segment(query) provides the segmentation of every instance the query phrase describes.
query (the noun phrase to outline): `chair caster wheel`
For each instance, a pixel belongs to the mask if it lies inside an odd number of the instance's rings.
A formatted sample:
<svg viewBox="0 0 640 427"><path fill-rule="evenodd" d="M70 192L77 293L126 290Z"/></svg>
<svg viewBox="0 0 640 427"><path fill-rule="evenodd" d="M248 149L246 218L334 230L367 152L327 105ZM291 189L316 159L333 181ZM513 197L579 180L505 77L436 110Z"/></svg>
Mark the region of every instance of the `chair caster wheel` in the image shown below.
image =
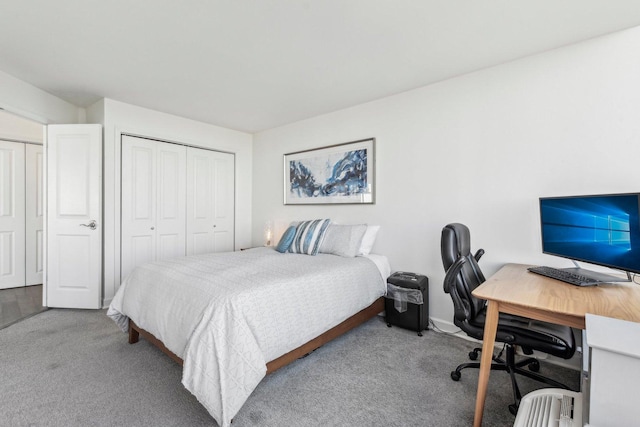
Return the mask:
<svg viewBox="0 0 640 427"><path fill-rule="evenodd" d="M533 372L539 372L540 368L540 364L537 360L532 362L528 365L529 370Z"/></svg>
<svg viewBox="0 0 640 427"><path fill-rule="evenodd" d="M518 405L514 404L512 404L508 406L509 410L510 413L515 416L516 414L517 416L518 409Z"/></svg>
<svg viewBox="0 0 640 427"><path fill-rule="evenodd" d="M392 327L391 323L387 323L387 327L391 328Z"/></svg>
<svg viewBox="0 0 640 427"><path fill-rule="evenodd" d="M476 351L472 351L468 353L468 356L470 360L477 360L478 356L478 352Z"/></svg>
<svg viewBox="0 0 640 427"><path fill-rule="evenodd" d="M417 334L420 338L421 337L423 336L422 332L418 332Z"/></svg>
<svg viewBox="0 0 640 427"><path fill-rule="evenodd" d="M454 371L452 371L450 375L451 375L451 379L455 381L459 381L461 377L461 376L460 372Z"/></svg>

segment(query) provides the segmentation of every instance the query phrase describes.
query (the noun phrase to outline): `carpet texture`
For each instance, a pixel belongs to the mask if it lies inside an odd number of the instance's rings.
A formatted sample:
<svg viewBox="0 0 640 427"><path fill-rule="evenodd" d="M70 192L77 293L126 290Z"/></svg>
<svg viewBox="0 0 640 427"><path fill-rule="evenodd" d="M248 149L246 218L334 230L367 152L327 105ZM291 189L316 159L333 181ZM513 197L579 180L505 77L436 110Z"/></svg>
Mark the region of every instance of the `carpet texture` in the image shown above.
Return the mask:
<svg viewBox="0 0 640 427"><path fill-rule="evenodd" d="M102 311L52 309L0 330L0 389L2 393L0 426L213 426L215 422L198 402L181 384L181 367L143 339L135 345L128 345L127 338ZM478 370L465 370L459 383L450 380L450 371L458 364L466 361L473 344L454 336L427 331L419 338L416 333L395 327L389 329L381 318L377 317L301 359L266 377L257 388L234 419L233 426L467 426L472 425ZM514 419L507 407L512 401L509 377L505 372L492 372L485 409L484 426L512 426ZM576 388L579 383L579 372L543 363L540 371ZM519 377L522 393L541 387L539 383Z"/></svg>

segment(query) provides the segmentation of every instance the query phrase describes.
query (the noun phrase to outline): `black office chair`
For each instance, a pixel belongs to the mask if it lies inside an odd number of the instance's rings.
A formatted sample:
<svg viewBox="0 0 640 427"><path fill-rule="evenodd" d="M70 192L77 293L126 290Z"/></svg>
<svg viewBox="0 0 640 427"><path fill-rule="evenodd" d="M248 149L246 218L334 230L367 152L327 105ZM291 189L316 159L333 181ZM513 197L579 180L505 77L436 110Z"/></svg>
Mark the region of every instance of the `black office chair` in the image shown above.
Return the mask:
<svg viewBox="0 0 640 427"><path fill-rule="evenodd" d="M536 373L540 368L539 362L534 357L515 362L515 347L519 346L525 354L530 355L535 350L566 359L571 358L575 352L575 340L571 328L524 318L508 314L500 313L496 337L496 342L504 343L506 350L506 359L501 358L502 350L497 356L493 356L492 370L506 371L510 374L515 402L508 407L511 413L516 414L521 398L515 374L519 374L542 382L552 386L567 389L565 385ZM444 291L450 294L454 304L454 323L468 335L479 340L483 339L486 310L486 301L473 296L472 291L486 280L477 262L484 253L482 249L478 250L475 255L471 254L469 229L463 224L453 223L443 227L441 241L441 254L446 275L444 281ZM479 361L460 364L450 375L455 382L461 379L461 370L467 368L479 368ZM476 360L482 348L476 348L468 354L471 360ZM522 369L527 365L529 370Z"/></svg>

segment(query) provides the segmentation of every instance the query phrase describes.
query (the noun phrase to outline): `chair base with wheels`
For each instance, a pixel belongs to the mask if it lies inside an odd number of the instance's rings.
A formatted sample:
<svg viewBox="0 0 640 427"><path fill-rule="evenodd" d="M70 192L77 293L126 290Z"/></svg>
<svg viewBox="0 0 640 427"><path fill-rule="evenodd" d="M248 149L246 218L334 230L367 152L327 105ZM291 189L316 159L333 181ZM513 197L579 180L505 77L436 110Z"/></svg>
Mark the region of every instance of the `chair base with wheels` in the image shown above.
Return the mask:
<svg viewBox="0 0 640 427"><path fill-rule="evenodd" d="M540 363L536 358L528 357L517 362L515 360L515 350L514 346L505 344L505 345L498 355L493 355L492 358L491 370L500 371L506 371L510 376L512 384L514 403L509 406L509 410L514 416L517 413L519 404L522 398L516 379L515 374L519 374L555 387L565 389L571 389L565 385L552 379L543 376L537 373L540 369ZM468 368L480 368L480 362L468 362L458 365L450 375L453 381L459 381L461 378L461 370ZM470 360L477 360L482 348L474 348L468 355ZM506 349L506 360L501 358L502 354ZM525 366L529 370L523 369Z"/></svg>

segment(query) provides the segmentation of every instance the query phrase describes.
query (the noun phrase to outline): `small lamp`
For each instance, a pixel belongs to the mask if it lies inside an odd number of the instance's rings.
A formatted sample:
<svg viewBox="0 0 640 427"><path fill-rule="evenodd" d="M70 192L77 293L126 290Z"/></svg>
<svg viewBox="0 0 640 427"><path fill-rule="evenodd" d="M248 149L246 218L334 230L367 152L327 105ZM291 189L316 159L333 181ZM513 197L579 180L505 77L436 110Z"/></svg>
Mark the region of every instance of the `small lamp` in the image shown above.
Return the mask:
<svg viewBox="0 0 640 427"><path fill-rule="evenodd" d="M273 226L272 221L267 221L265 222L264 233L265 242L264 246L271 246L272 242L271 244L273 233Z"/></svg>

